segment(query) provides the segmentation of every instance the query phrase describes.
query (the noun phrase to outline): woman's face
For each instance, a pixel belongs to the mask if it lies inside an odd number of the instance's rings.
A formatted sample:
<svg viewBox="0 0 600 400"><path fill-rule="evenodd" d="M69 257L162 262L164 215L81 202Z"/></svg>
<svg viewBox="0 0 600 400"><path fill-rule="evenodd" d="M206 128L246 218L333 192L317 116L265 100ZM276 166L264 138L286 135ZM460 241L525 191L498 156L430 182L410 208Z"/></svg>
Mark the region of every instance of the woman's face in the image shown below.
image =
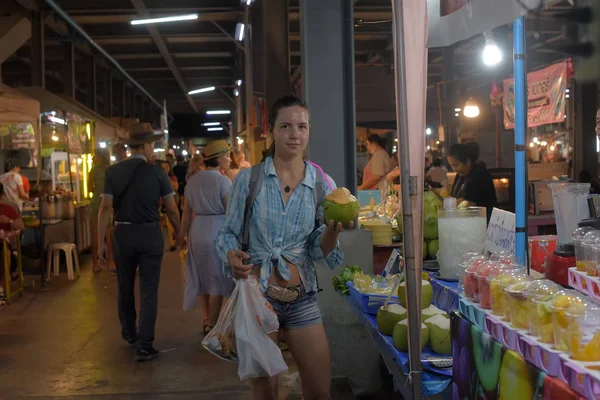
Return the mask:
<svg viewBox="0 0 600 400"><path fill-rule="evenodd" d="M459 176L463 176L466 175L470 168L471 162L469 159L466 164L451 156L447 157L449 163L452 168L452 170L458 174Z"/></svg>
<svg viewBox="0 0 600 400"><path fill-rule="evenodd" d="M222 170L227 171L230 169L231 159L229 153L219 157L218 160L219 164L219 168Z"/></svg>
<svg viewBox="0 0 600 400"><path fill-rule="evenodd" d="M161 165L163 169L168 173L166 174L170 174L171 170L170 164L167 162L162 162Z"/></svg>
<svg viewBox="0 0 600 400"><path fill-rule="evenodd" d="M373 143L369 141L366 142L367 151L369 154L373 154L376 149L376 145Z"/></svg>
<svg viewBox="0 0 600 400"><path fill-rule="evenodd" d="M285 158L302 157L307 145L310 131L309 114L308 110L300 106L291 106L279 110L274 126L271 127L275 144L275 151L277 155Z"/></svg>

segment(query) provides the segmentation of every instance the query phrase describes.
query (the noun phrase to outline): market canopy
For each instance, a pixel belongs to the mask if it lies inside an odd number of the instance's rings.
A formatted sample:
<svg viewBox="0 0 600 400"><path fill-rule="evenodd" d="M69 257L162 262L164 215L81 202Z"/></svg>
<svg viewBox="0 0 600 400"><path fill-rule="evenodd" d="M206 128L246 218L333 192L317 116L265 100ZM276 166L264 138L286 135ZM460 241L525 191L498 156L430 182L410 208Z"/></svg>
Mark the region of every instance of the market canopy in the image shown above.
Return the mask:
<svg viewBox="0 0 600 400"><path fill-rule="evenodd" d="M26 96L18 90L12 88L2 84L0 84L0 123L4 124L15 123L31 123L37 131L37 121L39 120L40 112L40 105L39 101Z"/></svg>

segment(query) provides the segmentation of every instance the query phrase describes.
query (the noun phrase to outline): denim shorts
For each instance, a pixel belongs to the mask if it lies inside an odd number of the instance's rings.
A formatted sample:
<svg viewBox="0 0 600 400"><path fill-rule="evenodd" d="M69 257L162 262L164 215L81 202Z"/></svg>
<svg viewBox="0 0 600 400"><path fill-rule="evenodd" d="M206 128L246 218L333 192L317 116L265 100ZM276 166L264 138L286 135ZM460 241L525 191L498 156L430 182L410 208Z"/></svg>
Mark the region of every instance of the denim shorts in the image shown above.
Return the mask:
<svg viewBox="0 0 600 400"><path fill-rule="evenodd" d="M322 323L322 318L316 297L316 293L306 293L304 286L302 284L300 295L296 301L289 303L283 302L272 298L268 296L266 298L272 306L277 314L281 330L290 330L303 328Z"/></svg>

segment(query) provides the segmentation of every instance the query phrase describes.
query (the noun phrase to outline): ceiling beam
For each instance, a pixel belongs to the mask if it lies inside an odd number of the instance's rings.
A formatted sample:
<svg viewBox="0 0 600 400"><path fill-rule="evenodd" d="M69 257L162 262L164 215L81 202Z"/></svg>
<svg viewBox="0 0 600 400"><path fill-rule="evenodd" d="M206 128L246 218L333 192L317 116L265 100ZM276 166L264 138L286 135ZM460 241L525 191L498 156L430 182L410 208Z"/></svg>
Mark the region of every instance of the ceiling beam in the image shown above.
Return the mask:
<svg viewBox="0 0 600 400"><path fill-rule="evenodd" d="M193 110L197 113L199 112L198 108L192 97L188 94L189 90L185 81L168 50L162 37L154 25L148 25L147 28L151 35L154 42L163 58L176 80ZM140 16L145 17L149 17L149 13L143 1L144 0L131 0L131 2Z"/></svg>

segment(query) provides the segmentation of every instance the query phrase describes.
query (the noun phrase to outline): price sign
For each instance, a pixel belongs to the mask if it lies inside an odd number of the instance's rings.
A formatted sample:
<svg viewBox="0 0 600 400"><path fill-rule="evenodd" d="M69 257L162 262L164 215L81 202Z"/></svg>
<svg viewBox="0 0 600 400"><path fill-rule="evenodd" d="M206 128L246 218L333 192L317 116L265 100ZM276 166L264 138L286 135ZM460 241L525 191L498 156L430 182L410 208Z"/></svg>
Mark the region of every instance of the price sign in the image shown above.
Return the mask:
<svg viewBox="0 0 600 400"><path fill-rule="evenodd" d="M391 254L382 273L382 276L387 276L391 274L393 274L393 272L399 272L400 266L400 261L402 257L399 252L395 249L394 249Z"/></svg>
<svg viewBox="0 0 600 400"><path fill-rule="evenodd" d="M516 225L515 214L510 212L494 208L488 226L485 243L485 249L490 252L494 252L507 251L515 254L515 246L516 242L515 225Z"/></svg>

